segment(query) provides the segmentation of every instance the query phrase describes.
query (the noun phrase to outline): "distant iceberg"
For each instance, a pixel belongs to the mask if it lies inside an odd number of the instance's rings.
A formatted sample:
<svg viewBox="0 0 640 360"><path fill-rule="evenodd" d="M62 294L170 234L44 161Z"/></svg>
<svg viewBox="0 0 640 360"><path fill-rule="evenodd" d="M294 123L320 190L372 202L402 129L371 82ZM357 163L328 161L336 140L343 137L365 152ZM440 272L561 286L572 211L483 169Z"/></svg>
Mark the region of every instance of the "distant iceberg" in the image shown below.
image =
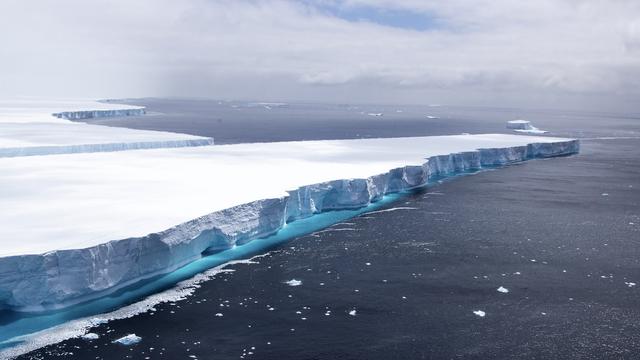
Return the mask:
<svg viewBox="0 0 640 360"><path fill-rule="evenodd" d="M524 120L512 120L507 122L507 128L518 132L534 134L543 134L548 133L548 131L542 130L537 128L532 125L530 121Z"/></svg>
<svg viewBox="0 0 640 360"><path fill-rule="evenodd" d="M55 103L10 102L0 102L0 157L15 157L45 155L120 151L146 149L188 147L213 145L213 139L204 137L166 132L102 126L70 121L67 120L83 120L91 118L139 115L145 114L145 108L112 103L84 102L64 104L77 110L59 111L61 105ZM83 110L82 107L88 107L92 110Z"/></svg>
<svg viewBox="0 0 640 360"><path fill-rule="evenodd" d="M117 109L97 110L68 111L53 113L52 115L59 118L70 120L82 120L96 118L118 117L127 116L141 116L147 113L144 107L138 107L136 108Z"/></svg>

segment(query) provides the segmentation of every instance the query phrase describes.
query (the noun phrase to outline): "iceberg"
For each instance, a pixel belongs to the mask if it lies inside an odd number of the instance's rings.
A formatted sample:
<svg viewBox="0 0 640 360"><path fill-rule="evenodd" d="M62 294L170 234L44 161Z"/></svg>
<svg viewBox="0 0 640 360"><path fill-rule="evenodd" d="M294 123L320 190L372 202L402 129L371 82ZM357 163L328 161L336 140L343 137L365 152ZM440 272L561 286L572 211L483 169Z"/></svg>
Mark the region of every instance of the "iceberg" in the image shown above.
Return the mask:
<svg viewBox="0 0 640 360"><path fill-rule="evenodd" d="M134 345L138 343L143 339L135 334L130 334L113 341L113 343L115 343L126 346Z"/></svg>
<svg viewBox="0 0 640 360"><path fill-rule="evenodd" d="M54 113L51 115L60 118L70 120L79 120L95 118L111 117L132 116L141 116L147 113L144 107L138 107L136 108L114 109L92 110L68 111Z"/></svg>
<svg viewBox="0 0 640 360"><path fill-rule="evenodd" d="M136 149L169 148L213 145L213 139L204 137L157 131L138 130L103 126L67 121L101 117L127 116L145 114L145 108L95 102L57 103L22 101L0 102L0 158L43 155L122 151ZM62 107L79 110L59 111Z"/></svg>
<svg viewBox="0 0 640 360"><path fill-rule="evenodd" d="M206 255L274 234L291 222L325 211L361 208L379 200L385 195L420 187L457 174L534 159L574 154L579 151L579 142L573 139L495 134L399 138L289 142L150 149L112 152L0 158L0 285L0 307L20 311L62 308L108 294L133 283L172 271Z"/></svg>
<svg viewBox="0 0 640 360"><path fill-rule="evenodd" d="M549 131L539 129L533 126L530 121L524 120L512 120L507 122L507 128L512 129L517 132L536 134L544 134Z"/></svg>

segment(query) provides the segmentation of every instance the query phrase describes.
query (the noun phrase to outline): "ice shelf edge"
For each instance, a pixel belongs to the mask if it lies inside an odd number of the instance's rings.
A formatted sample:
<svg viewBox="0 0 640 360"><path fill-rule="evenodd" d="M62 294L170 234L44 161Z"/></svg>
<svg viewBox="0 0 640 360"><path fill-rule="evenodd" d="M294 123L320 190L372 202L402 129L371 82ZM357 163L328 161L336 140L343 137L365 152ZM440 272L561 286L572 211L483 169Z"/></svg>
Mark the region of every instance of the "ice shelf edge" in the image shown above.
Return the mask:
<svg viewBox="0 0 640 360"><path fill-rule="evenodd" d="M289 192L289 196L259 200L212 213L159 232L140 237L115 240L85 249L61 250L35 255L19 255L0 258L0 307L20 311L38 311L65 307L108 294L127 285L161 274L170 272L210 252L219 251L275 233L287 223L325 211L359 208L381 199L384 195L422 186L439 179L485 168L506 165L532 159L571 155L579 152L579 140L564 140L555 142L533 143L523 146L485 149L430 157L421 165L399 167L364 179L344 179L303 186Z"/></svg>
<svg viewBox="0 0 640 360"><path fill-rule="evenodd" d="M0 158L31 156L55 155L85 153L108 152L149 149L190 147L205 146L214 145L214 138L201 138L199 139L169 140L110 143L86 144L62 145L38 146L7 148L0 148Z"/></svg>

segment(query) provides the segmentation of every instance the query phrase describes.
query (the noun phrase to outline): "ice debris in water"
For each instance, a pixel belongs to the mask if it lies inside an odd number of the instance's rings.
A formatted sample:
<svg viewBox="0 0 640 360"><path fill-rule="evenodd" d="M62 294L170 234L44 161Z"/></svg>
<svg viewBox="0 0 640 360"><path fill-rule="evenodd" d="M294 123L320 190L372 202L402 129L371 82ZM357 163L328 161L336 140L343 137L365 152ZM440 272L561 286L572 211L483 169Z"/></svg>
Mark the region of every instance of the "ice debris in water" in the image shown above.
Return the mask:
<svg viewBox="0 0 640 360"><path fill-rule="evenodd" d="M477 311L473 311L474 314L480 317L485 317L486 313L484 311L480 310L475 310Z"/></svg>
<svg viewBox="0 0 640 360"><path fill-rule="evenodd" d="M142 339L142 338L134 334L130 334L113 341L113 343L117 343L125 346L132 345L139 343Z"/></svg>
<svg viewBox="0 0 640 360"><path fill-rule="evenodd" d="M298 286L302 285L302 281L301 280L293 279L291 280L285 282L285 283L290 286Z"/></svg>
<svg viewBox="0 0 640 360"><path fill-rule="evenodd" d="M354 316L356 316L356 312L358 312L354 309L350 311L349 310L349 315Z"/></svg>
<svg viewBox="0 0 640 360"><path fill-rule="evenodd" d="M506 288L502 286L500 286L497 290L498 292L505 293L509 293L509 290Z"/></svg>
<svg viewBox="0 0 640 360"><path fill-rule="evenodd" d="M88 333L81 336L81 338L85 340L95 340L99 338L99 335L95 333Z"/></svg>
<svg viewBox="0 0 640 360"><path fill-rule="evenodd" d="M636 286L636 283L634 282L625 282L626 285L631 288L632 287Z"/></svg>

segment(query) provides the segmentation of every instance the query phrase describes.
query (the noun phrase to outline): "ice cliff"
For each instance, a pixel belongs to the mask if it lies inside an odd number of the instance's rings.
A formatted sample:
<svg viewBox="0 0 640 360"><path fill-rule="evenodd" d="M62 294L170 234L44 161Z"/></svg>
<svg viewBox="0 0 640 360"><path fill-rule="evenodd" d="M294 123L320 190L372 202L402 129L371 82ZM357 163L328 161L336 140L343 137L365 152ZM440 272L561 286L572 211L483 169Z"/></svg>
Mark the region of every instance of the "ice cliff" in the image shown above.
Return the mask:
<svg viewBox="0 0 640 360"><path fill-rule="evenodd" d="M19 103L13 108L9 107L3 108L0 101L0 158L7 157L105 152L147 149L187 147L212 145L214 139L184 134L111 127L76 122L90 118L143 115L146 110L142 107L136 107L115 104L93 103L73 105L66 105L72 107L92 106L93 110L80 110L51 112L57 108L55 104L32 109Z"/></svg>
<svg viewBox="0 0 640 360"><path fill-rule="evenodd" d="M89 110L67 111L53 113L52 115L58 118L69 120L80 120L96 118L114 117L129 116L140 116L146 114L146 111L144 107L140 107L138 108L115 109L99 110Z"/></svg>
<svg viewBox="0 0 640 360"><path fill-rule="evenodd" d="M579 141L569 139L558 139L515 146L501 146L429 156L421 164L396 167L384 172L365 177L334 180L301 186L290 191L284 196L253 201L213 212L161 231L142 236L117 239L81 249L55 250L41 254L21 255L0 257L0 307L26 311L63 307L107 294L117 289L155 275L172 271L208 253L225 249L263 237L278 231L289 222L325 211L362 207L379 200L386 194L412 189L457 174L534 159L579 153ZM473 139L472 135L455 139ZM510 134L504 137L522 138ZM223 173L219 176L229 176L233 174Z"/></svg>
<svg viewBox="0 0 640 360"><path fill-rule="evenodd" d="M106 143L84 144L53 145L43 146L28 146L0 148L0 158L5 157L14 157L44 155L72 154L79 153L109 152L120 151L148 149L189 147L214 145L214 138L196 138L194 139L164 140L155 141L151 140L147 141L137 141Z"/></svg>

